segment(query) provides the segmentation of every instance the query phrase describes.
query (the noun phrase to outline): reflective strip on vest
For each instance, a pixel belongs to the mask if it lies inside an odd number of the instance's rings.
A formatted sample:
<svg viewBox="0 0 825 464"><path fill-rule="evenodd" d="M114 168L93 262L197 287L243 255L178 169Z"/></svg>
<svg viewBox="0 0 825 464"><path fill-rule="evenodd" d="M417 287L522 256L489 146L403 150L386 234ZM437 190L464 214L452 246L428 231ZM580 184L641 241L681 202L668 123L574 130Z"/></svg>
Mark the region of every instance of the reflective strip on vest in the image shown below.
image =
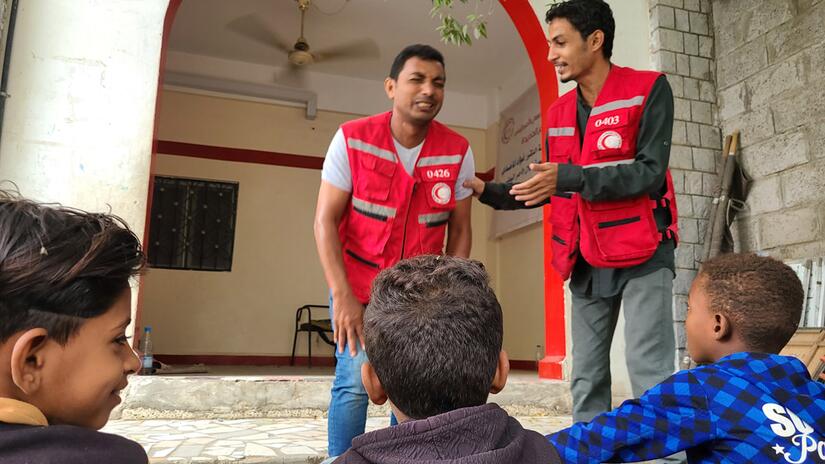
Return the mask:
<svg viewBox="0 0 825 464"><path fill-rule="evenodd" d="M418 162L416 166L422 167L438 165L443 165L456 164L461 163L462 155L446 155L444 156L430 156L421 158Z"/></svg>
<svg viewBox="0 0 825 464"><path fill-rule="evenodd" d="M422 214L418 216L418 220L419 224L423 224L429 227L433 227L447 222L450 216L450 212L442 212L440 213Z"/></svg>
<svg viewBox="0 0 825 464"><path fill-rule="evenodd" d="M632 164L636 159L625 159L623 160L611 161L599 163L591 164L583 166L585 168L600 168L619 165L626 164Z"/></svg>
<svg viewBox="0 0 825 464"><path fill-rule="evenodd" d="M590 113L591 117L605 112L625 108L642 105L645 97L641 95L629 99L613 101L593 108Z"/></svg>
<svg viewBox="0 0 825 464"><path fill-rule="evenodd" d="M352 196L352 204L354 209L358 212L372 218L385 221L390 218L395 218L397 210L391 207L372 203L366 201Z"/></svg>
<svg viewBox="0 0 825 464"><path fill-rule="evenodd" d="M355 138L348 138L347 141L349 148L356 149L371 154L375 156L391 162L396 162L395 154L391 151L384 149Z"/></svg>
<svg viewBox="0 0 825 464"><path fill-rule="evenodd" d="M547 137L567 136L571 136L575 135L575 127L557 127L555 128L548 128L547 133Z"/></svg>

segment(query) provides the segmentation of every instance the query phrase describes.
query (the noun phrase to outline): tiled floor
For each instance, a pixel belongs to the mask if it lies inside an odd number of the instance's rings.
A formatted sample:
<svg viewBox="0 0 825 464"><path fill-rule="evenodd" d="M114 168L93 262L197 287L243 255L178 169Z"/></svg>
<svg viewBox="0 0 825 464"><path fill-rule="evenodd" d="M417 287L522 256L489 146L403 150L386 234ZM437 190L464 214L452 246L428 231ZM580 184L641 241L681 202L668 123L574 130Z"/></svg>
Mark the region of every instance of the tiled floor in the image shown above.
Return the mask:
<svg viewBox="0 0 825 464"><path fill-rule="evenodd" d="M318 463L326 454L326 419L246 419L242 420L158 420L136 421L111 421L102 431L128 437L142 444L146 450L152 463L174 462L179 463L230 463L234 462L255 463ZM546 434L571 424L570 416L548 417L518 417L519 421L527 428ZM387 426L388 418L368 418L367 429L372 430Z"/></svg>

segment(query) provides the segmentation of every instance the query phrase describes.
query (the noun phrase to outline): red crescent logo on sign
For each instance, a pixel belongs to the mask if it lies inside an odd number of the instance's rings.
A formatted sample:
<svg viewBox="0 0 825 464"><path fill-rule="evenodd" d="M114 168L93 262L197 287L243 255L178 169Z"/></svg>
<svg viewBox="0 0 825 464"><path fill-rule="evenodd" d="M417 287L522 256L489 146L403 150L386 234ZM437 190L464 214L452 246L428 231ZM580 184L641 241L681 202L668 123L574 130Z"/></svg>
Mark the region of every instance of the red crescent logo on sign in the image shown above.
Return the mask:
<svg viewBox="0 0 825 464"><path fill-rule="evenodd" d="M604 131L599 137L597 141L597 147L599 150L612 149L617 149L621 148L623 140L620 134L614 131Z"/></svg>
<svg viewBox="0 0 825 464"><path fill-rule="evenodd" d="M433 201L438 204L442 205L446 205L450 200L452 195L452 191L449 185L440 181L439 183L435 184L433 188L431 193Z"/></svg>

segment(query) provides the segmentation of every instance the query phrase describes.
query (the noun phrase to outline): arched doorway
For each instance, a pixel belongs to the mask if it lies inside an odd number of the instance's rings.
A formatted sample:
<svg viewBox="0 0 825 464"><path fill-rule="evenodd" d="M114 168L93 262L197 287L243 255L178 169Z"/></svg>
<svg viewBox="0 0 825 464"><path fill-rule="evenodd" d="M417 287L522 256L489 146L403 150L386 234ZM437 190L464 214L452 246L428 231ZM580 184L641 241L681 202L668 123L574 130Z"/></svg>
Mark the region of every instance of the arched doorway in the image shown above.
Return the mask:
<svg viewBox="0 0 825 464"><path fill-rule="evenodd" d="M542 115L555 98L557 93L555 74L553 69L546 60L547 46L541 22L528 0L500 0L501 5L509 16L518 33L527 52L537 84ZM559 277L546 265L550 261L545 257L544 276L541 284L535 286L536 295L542 294L540 288L544 290L543 306L544 310L543 358L539 364L540 377L560 379L562 375L561 365L566 353L563 288ZM161 61L160 85L164 79L163 73L169 35L175 16L184 0L170 0L164 24L164 44ZM157 120L152 160L152 174L154 174L158 151ZM545 219L544 241L550 236L550 230ZM533 362L532 354L521 357L525 363ZM161 107L161 90L159 86L157 107ZM150 185L150 195L147 212L151 210L151 195L152 189ZM145 237L149 237L148 222ZM306 259L315 259L314 254ZM139 313L138 318L145 314Z"/></svg>

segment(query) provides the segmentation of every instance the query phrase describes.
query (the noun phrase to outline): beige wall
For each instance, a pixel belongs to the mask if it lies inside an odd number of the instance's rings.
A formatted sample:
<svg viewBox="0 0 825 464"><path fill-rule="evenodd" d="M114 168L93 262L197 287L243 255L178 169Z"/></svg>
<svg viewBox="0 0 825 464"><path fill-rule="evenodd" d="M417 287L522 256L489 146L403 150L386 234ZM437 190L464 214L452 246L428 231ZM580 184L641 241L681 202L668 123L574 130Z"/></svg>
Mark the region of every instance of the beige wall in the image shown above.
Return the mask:
<svg viewBox="0 0 825 464"><path fill-rule="evenodd" d="M315 249L312 222L321 171L200 159L159 154L156 160L155 174L235 181L240 183L233 270L227 273L150 269L144 281L142 324L152 325L158 354L219 354L288 355L291 350L295 308L306 303L325 303L327 291ZM209 145L255 149L322 157L338 125L357 116L322 111L314 121L305 120L303 109L171 91L162 93L158 139ZM535 345L543 341L543 322L540 226L516 232L495 243L489 240L490 210L476 202L473 212L474 243L472 256L487 264L505 312L505 347L513 359L534 359ZM494 165L494 155L486 147L494 146L497 130L454 128L470 140L480 172ZM315 345L318 355L332 352L324 345ZM298 355L305 355L305 342L299 344Z"/></svg>
<svg viewBox="0 0 825 464"><path fill-rule="evenodd" d="M490 273L502 307L505 327L504 345L511 359L526 360L536 360L536 345L544 345L544 289L542 228L541 224L534 224L505 235L498 239L489 239L490 233L491 209L476 202L473 214L483 211L486 215L485 230L473 229L477 245L473 250L479 250L482 239L488 253L486 265ZM483 172L495 166L499 124L494 124L486 130L487 156L483 162L477 160L477 170Z"/></svg>

